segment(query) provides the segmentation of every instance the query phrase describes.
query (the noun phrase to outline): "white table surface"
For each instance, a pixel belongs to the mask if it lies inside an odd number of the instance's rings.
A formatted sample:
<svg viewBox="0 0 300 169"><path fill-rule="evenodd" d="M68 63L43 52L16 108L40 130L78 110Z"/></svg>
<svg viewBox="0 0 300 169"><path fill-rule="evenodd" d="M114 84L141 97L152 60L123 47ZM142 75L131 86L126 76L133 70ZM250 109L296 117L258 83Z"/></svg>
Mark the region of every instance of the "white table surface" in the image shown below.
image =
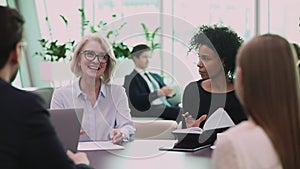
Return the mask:
<svg viewBox="0 0 300 169"><path fill-rule="evenodd" d="M206 149L191 153L189 152L160 151L159 152L159 147L166 146L172 146L175 142L175 140L136 140L131 142L123 144L124 149L114 150L101 150L85 151L88 156L90 161L90 165L96 169L195 169L209 169L211 160L210 157L212 149Z"/></svg>

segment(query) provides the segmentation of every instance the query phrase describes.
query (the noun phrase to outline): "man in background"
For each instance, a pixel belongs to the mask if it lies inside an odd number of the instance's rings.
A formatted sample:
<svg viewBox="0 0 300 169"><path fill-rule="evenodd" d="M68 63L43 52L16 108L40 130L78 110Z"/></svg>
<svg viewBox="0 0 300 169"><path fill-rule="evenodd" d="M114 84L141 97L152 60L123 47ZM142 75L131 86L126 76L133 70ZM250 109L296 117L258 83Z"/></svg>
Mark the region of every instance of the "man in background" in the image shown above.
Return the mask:
<svg viewBox="0 0 300 169"><path fill-rule="evenodd" d="M11 86L11 82L14 80L18 70L21 56L24 18L17 11L8 7L0 6L0 81L0 105L1 109L0 128L0 150L1 168L10 169L30 168L31 169L75 169L89 169L89 161L85 153L74 153L70 151L66 153L55 132L49 120L49 112L46 110L44 101L36 95L28 92L23 91Z"/></svg>
<svg viewBox="0 0 300 169"><path fill-rule="evenodd" d="M131 54L135 67L131 74L125 76L124 85L129 100L131 111L132 116L139 117L157 117L162 118L168 120L179 120L182 118L178 118L181 109L178 107L171 104L167 99L175 95L174 89L170 87L166 86L162 77L156 73L150 72L147 69L149 64L149 60L152 52L150 48L144 44L140 44L133 47Z"/></svg>

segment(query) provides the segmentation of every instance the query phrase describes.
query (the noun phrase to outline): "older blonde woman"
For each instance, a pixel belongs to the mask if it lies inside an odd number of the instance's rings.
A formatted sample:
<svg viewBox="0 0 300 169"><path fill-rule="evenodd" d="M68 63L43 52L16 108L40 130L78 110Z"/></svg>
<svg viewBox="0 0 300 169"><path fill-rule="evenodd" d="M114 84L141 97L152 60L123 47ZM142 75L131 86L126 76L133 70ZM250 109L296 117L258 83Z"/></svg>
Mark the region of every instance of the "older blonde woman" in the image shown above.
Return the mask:
<svg viewBox="0 0 300 169"><path fill-rule="evenodd" d="M90 140L112 140L113 143L119 143L131 139L135 131L131 117L127 97L125 93L125 89L120 86L114 85L109 83L111 79L116 60L111 46L103 36L99 34L91 34L83 37L83 39L77 45L71 65L71 70L78 78L70 85L59 88L54 91L51 103L51 108L84 108L84 112L82 124L83 133L80 138L81 141Z"/></svg>

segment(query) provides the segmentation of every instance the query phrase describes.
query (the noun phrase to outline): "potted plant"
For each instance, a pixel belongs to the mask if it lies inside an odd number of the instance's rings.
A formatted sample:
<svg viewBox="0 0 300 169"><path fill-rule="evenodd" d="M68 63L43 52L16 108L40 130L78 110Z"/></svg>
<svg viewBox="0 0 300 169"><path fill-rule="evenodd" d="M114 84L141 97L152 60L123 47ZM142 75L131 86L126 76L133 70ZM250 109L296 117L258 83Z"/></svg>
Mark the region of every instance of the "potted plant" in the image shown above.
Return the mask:
<svg viewBox="0 0 300 169"><path fill-rule="evenodd" d="M158 30L159 32L160 27L158 27L151 33L145 24L146 23L141 23L141 25L143 29L147 44L152 50L152 51L156 49L159 49L160 47L160 43L155 42L155 38L157 34Z"/></svg>
<svg viewBox="0 0 300 169"><path fill-rule="evenodd" d="M43 49L43 51L35 52L35 55L40 56L42 57L44 61L53 62L66 61L70 61L71 59L70 53L73 52L74 45L75 41L70 41L60 44L59 44L58 40L51 41L44 38L39 40L38 40L41 45Z"/></svg>
<svg viewBox="0 0 300 169"><path fill-rule="evenodd" d="M48 17L46 15L45 19L47 23L50 37L50 39L43 38L38 40L43 50L35 52L35 56L39 56L42 57L43 62L40 62L40 76L42 80L47 81L53 82L57 81L70 80L72 79L72 74L69 68L69 63L72 57L73 49L74 51L75 42L74 40L70 40L66 42L60 43L57 39L53 40L52 36L51 27ZM68 22L66 18L64 16L60 15L60 16L64 22L66 27L68 28Z"/></svg>
<svg viewBox="0 0 300 169"><path fill-rule="evenodd" d="M121 59L128 58L130 54L130 51L127 45L123 42L117 42L113 39L116 39L119 35L119 31L127 24L126 22L122 23L116 28L111 28L109 31L107 27L107 22L100 20L96 27L94 25L90 26L90 32L95 33L93 32L97 32L100 30L106 32L106 38L111 42L112 46L116 59ZM116 19L117 17L117 15L116 14L112 14L112 19ZM86 21L84 22L88 22L90 21Z"/></svg>
<svg viewBox="0 0 300 169"><path fill-rule="evenodd" d="M52 31L51 26L49 22L49 19L46 15L45 19L47 23L50 37L50 39L43 38L38 40L42 47L42 51L35 52L35 55L42 57L43 61L40 63L41 71L41 79L44 80L49 81L71 79L72 75L69 68L69 63L72 58L73 51L75 46L75 40L70 40L66 42L61 43L57 40L52 40ZM100 20L97 25L91 25L89 20L86 17L84 9L79 9L80 14L81 18L81 37L85 34L86 29L89 28L90 33L94 33L100 31L106 32L107 39L111 42L113 50L115 55L118 60L126 58L130 56L130 51L127 45L123 42L118 42L114 40L119 36L119 31L127 24L126 22L122 23L116 28L112 28L108 29L106 21ZM69 24L68 20L62 15L60 16L67 29ZM118 17L114 13L111 18L115 19ZM68 72L66 73L60 73L62 72Z"/></svg>
<svg viewBox="0 0 300 169"><path fill-rule="evenodd" d="M156 36L158 32L160 29L160 27L155 28L153 32L151 33L148 28L145 24L146 23L141 23L141 25L143 29L146 41L148 46L151 48L152 52L156 49L162 48L161 47L160 43L156 42L155 41ZM161 69L160 74L163 78L164 77L163 64L161 64ZM162 56L161 55L161 60L163 60Z"/></svg>

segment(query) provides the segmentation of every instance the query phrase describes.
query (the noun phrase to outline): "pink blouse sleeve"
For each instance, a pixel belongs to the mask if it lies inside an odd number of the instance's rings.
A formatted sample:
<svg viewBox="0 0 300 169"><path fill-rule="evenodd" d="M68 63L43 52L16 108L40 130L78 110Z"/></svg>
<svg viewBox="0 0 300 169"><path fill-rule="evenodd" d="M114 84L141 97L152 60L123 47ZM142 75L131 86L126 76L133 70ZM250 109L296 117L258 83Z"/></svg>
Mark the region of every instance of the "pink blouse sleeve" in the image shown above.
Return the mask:
<svg viewBox="0 0 300 169"><path fill-rule="evenodd" d="M229 169L227 168L234 169L238 169L242 168L239 157L236 150L238 149L234 142L230 136L223 134L219 135L218 134L218 139L215 144L216 147L214 151L213 150L212 161L212 168L215 169Z"/></svg>

